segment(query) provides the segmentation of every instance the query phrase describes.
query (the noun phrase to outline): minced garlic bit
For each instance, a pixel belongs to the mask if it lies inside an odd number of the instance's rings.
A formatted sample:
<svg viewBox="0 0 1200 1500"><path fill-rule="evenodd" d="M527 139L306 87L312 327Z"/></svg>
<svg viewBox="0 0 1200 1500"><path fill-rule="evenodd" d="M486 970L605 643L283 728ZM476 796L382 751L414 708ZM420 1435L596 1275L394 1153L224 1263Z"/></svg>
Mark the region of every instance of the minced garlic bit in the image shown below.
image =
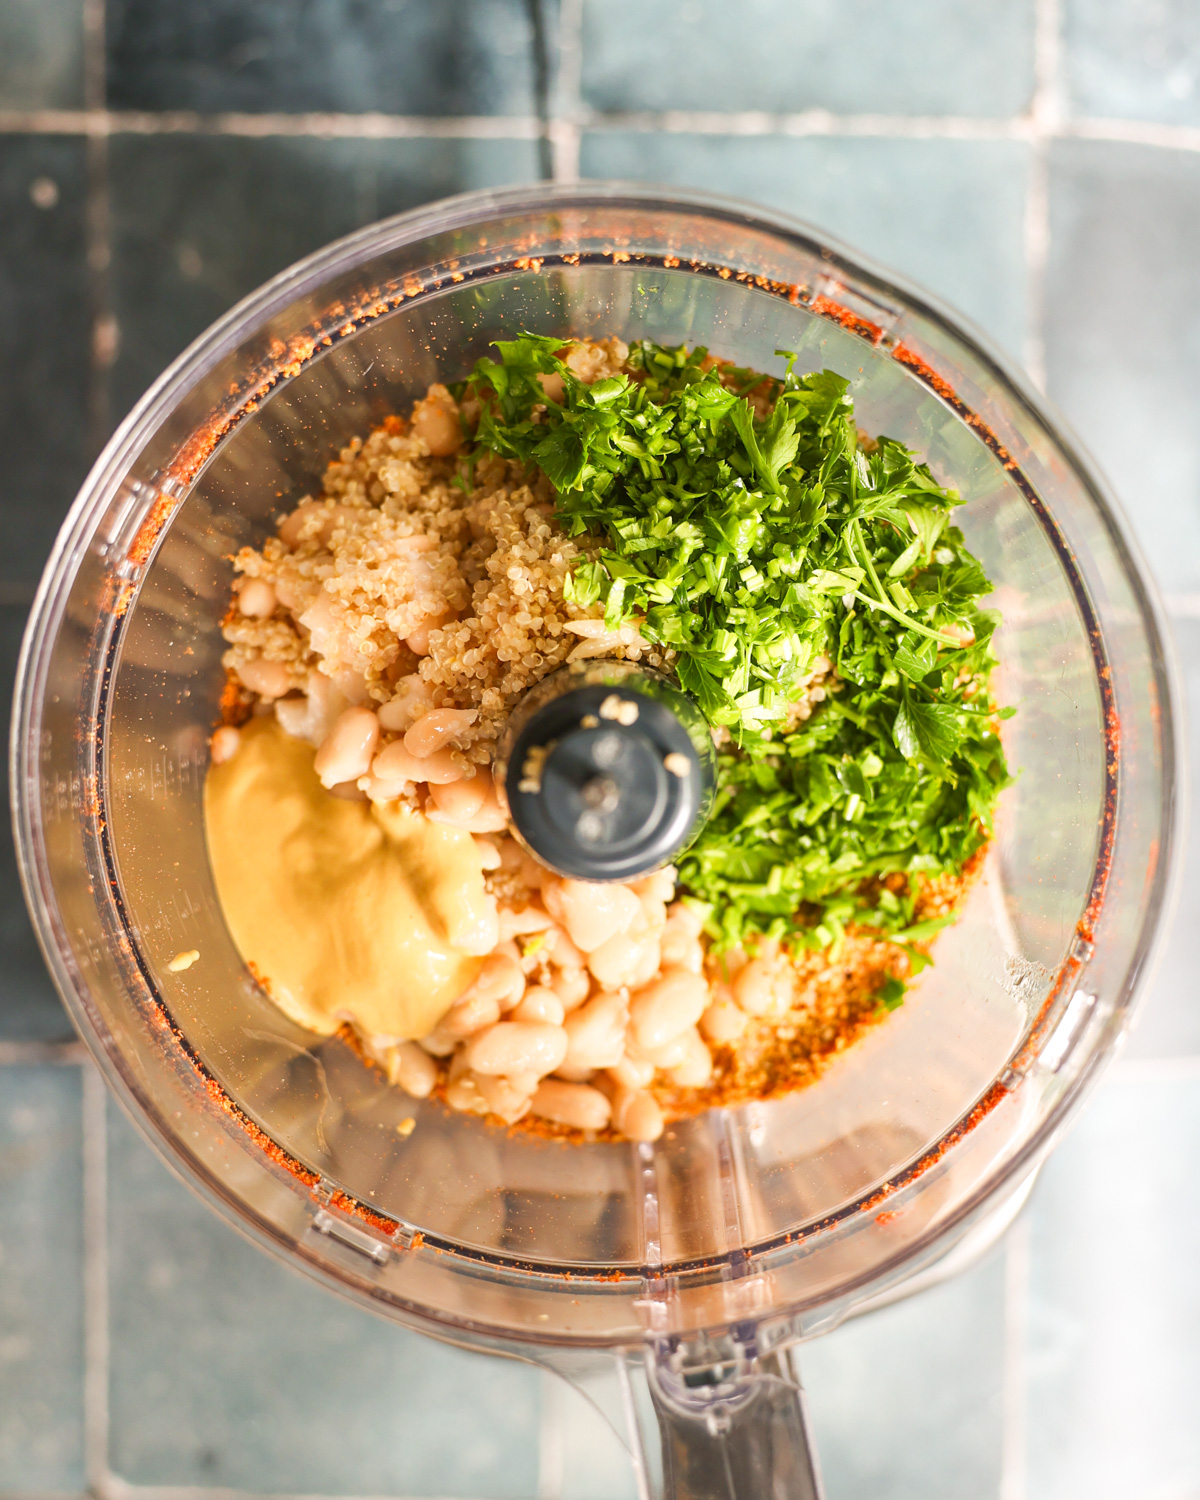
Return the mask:
<svg viewBox="0 0 1200 1500"><path fill-rule="evenodd" d="M680 779L686 779L691 769L687 756L680 752L670 752L665 757L663 762L664 768L668 773Z"/></svg>
<svg viewBox="0 0 1200 1500"><path fill-rule="evenodd" d="M194 949L179 952L168 962L167 967L170 972L175 973L186 971L200 959L200 952Z"/></svg>
<svg viewBox="0 0 1200 1500"><path fill-rule="evenodd" d="M406 1138L412 1134L416 1124L416 1119L410 1116L401 1121L396 1127L396 1133L403 1138Z"/></svg>

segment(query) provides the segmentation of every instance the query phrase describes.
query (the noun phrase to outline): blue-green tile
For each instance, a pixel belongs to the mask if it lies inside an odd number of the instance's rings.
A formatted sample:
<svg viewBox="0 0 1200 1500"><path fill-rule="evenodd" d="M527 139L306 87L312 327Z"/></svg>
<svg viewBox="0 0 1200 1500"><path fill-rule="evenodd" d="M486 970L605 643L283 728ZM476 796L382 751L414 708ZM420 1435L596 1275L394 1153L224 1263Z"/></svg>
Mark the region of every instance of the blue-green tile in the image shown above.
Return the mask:
<svg viewBox="0 0 1200 1500"><path fill-rule="evenodd" d="M88 466L87 388L91 337L84 231L85 145L80 139L42 136L0 136L0 453L0 518L6 541L0 561L0 583L36 581L53 538Z"/></svg>
<svg viewBox="0 0 1200 1500"><path fill-rule="evenodd" d="M955 0L927 0L898 6L889 0L689 0L670 5L647 5L640 0L584 0L583 91L586 103L599 110L758 110L792 112L821 108L840 112L1004 116L1027 108L1033 83L1033 0L992 0L988 5L964 5Z"/></svg>
<svg viewBox="0 0 1200 1500"><path fill-rule="evenodd" d="M1004 1252L999 1250L978 1267L947 1284L852 1322L800 1348L798 1357L829 1500L994 1500L999 1494L1002 1461L1005 1324Z"/></svg>
<svg viewBox="0 0 1200 1500"><path fill-rule="evenodd" d="M1019 357L1026 331L1023 220L1028 162L1025 148L1015 143L867 138L792 138L595 132L585 137L582 156L584 174L642 179L724 192L784 210L853 245L884 264L919 281L967 315Z"/></svg>
<svg viewBox="0 0 1200 1500"><path fill-rule="evenodd" d="M80 1491L84 1487L82 1154L80 1075L76 1066L0 1066L0 1492Z"/></svg>
<svg viewBox="0 0 1200 1500"><path fill-rule="evenodd" d="M135 1484L199 1486L285 1493L470 1497L474 1500L529 1500L536 1488L540 1376L528 1367L446 1348L351 1306L259 1252L220 1221L178 1184L115 1108L110 1111L111 1467L120 1480Z"/></svg>
<svg viewBox="0 0 1200 1500"><path fill-rule="evenodd" d="M1178 903L1158 968L1151 983L1126 1049L1133 1057L1159 1057L1200 1056L1200 997L1197 992L1194 939L1200 928L1200 706L1200 618L1176 618L1172 624L1186 700L1182 706L1188 740L1191 799L1181 834L1186 852Z"/></svg>
<svg viewBox="0 0 1200 1500"><path fill-rule="evenodd" d="M1028 1354L1028 1500L1127 1500L1131 1497L1183 1497L1200 1493L1200 1308L1200 1193L1195 1166L1200 1153L1200 1071L1189 1078L1137 1074L1132 1065L1107 1080L1071 1135L1043 1171L1031 1207L1031 1304Z"/></svg>
<svg viewBox="0 0 1200 1500"><path fill-rule="evenodd" d="M11 833L7 785L0 803L0 1041L51 1041L69 1039L74 1033L43 963L22 896ZM15 670L26 614L25 607L0 605L0 723L8 725Z"/></svg>
<svg viewBox="0 0 1200 1500"><path fill-rule="evenodd" d="M158 135L115 137L111 146L113 250L112 285L121 347L114 373L113 414L123 413L173 357L230 305L300 257L369 222L457 192L537 177L535 143L503 140L335 140Z"/></svg>
<svg viewBox="0 0 1200 1500"><path fill-rule="evenodd" d="M109 100L115 107L259 112L364 111L425 115L531 114L534 106L529 8L522 0L295 0L288 4L264 0L108 0L107 23Z"/></svg>
<svg viewBox="0 0 1200 1500"><path fill-rule="evenodd" d="M1051 156L1051 239L1046 300L1046 344L1049 390L1108 473L1161 585L1169 591L1200 590L1200 390L1195 377L1200 351L1200 279L1196 274L1196 247L1200 239L1200 156L1141 147L1060 140Z"/></svg>
<svg viewBox="0 0 1200 1500"><path fill-rule="evenodd" d="M6 0L0 7L0 109L70 109L83 107L83 55L84 45L83 0Z"/></svg>
<svg viewBox="0 0 1200 1500"><path fill-rule="evenodd" d="M1192 0L1066 0L1063 15L1063 60L1070 104L1074 112L1095 116L1128 118L1186 125L1200 124L1200 11Z"/></svg>
<svg viewBox="0 0 1200 1500"><path fill-rule="evenodd" d="M578 1388L554 1376L546 1376L549 1388L545 1393L550 1419L543 1428L550 1428L543 1440L543 1485L556 1500L637 1500L637 1484L629 1446L630 1436L613 1398L613 1390L595 1389L585 1382ZM631 1371L631 1379L638 1379L637 1369Z"/></svg>

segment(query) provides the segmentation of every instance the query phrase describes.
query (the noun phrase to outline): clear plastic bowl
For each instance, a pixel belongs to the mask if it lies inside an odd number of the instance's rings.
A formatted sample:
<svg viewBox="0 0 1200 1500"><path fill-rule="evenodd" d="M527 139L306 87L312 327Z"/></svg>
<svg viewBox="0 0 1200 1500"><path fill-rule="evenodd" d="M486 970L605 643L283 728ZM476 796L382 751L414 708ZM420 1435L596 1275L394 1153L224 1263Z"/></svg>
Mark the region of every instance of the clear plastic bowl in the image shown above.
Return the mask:
<svg viewBox="0 0 1200 1500"><path fill-rule="evenodd" d="M384 1315L465 1344L506 1350L667 1349L763 1350L822 1328L938 1258L1038 1164L1124 1032L1162 922L1176 842L1177 720L1160 620L1127 532L1095 471L1025 379L933 302L796 223L738 203L614 183L469 195L362 230L281 274L197 340L140 402L98 460L63 529L39 590L22 656L13 733L13 799L23 880L45 955L78 1028L128 1109L179 1173L251 1237ZM227 935L206 858L200 797L222 681L220 629L236 546L263 537L277 512L313 486L337 447L438 380L462 376L489 343L518 329L687 341L755 368L778 369L777 348L850 376L860 425L907 442L970 502L957 516L997 587L1001 697L1019 708L1005 735L1017 784L1003 796L987 875L905 1006L835 1062L821 1082L784 1100L706 1114L674 1125L656 1145L567 1146L502 1132L401 1095L338 1040L320 1041L290 1024L261 995ZM201 960L178 974L167 960L192 948Z"/></svg>

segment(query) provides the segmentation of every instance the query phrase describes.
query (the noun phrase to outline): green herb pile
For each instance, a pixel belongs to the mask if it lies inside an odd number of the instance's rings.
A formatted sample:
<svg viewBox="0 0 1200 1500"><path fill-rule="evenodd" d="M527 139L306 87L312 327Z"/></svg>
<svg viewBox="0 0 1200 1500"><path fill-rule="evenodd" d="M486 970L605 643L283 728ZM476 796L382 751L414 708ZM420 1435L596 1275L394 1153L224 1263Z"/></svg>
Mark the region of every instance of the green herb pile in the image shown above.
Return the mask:
<svg viewBox="0 0 1200 1500"><path fill-rule="evenodd" d="M611 627L636 616L643 636L676 652L676 673L713 724L727 728L713 817L680 863L681 884L708 907L709 933L723 946L763 933L810 946L838 944L848 922L867 924L904 943L926 939L943 921L914 924L913 881L898 895L882 881L887 875L957 872L990 835L992 808L1008 777L988 685L997 615L979 605L992 586L949 518L960 499L897 441L865 441L857 431L847 380L829 371L797 377L791 357L782 382L732 367L704 369L706 350L637 345L630 352L632 374L584 384L556 356L560 341L525 333L477 364L467 388L483 402L476 440L498 454L540 466L559 492L558 519L567 531L604 539L598 557L575 567L569 593L581 605L601 604ZM833 660L837 685L808 719L787 730L788 714L821 654ZM756 388L774 401L769 418L760 421L745 393ZM563 401L549 400L539 375L560 376Z"/></svg>

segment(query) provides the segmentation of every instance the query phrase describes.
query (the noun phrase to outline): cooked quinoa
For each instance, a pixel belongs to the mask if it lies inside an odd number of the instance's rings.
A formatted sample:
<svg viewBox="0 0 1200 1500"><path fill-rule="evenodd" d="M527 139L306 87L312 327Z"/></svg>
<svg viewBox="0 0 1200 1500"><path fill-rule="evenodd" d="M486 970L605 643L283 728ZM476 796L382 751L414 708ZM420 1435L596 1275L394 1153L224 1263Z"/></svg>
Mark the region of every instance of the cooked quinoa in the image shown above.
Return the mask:
<svg viewBox="0 0 1200 1500"><path fill-rule="evenodd" d="M284 730L313 744L322 778L336 795L395 802L472 833L479 843L499 937L478 978L427 1038L395 1046L358 1039L399 1088L501 1121L547 1133L656 1139L666 1121L707 1107L773 1096L812 1081L827 1060L882 1015L881 986L905 979L928 941L898 943L853 924L831 946L790 949L771 938L717 952L671 868L619 887L564 880L538 865L507 832L489 775L493 751L509 714L528 689L563 664L589 657L626 659L671 673L675 653L644 638L635 619L609 629L600 604L581 605L563 588L574 567L599 555L603 540L586 532L570 537L556 521L556 490L540 469L464 446L479 409L435 384L407 417L395 416L346 446L326 470L320 494L301 497L262 546L237 553L234 600L224 623L227 727L214 738L214 760L236 753L236 724L250 714L274 713ZM564 1029L567 1054L551 1077L487 1061L501 1019ZM954 912L979 869L982 852L959 874L928 881L914 895L917 921ZM587 383L623 370L628 352L618 340L569 345L566 365ZM373 717L371 762L338 775L337 725L367 710ZM817 656L788 712L788 726L808 718L840 684L827 656ZM674 1036L660 1036L665 1011L688 1018ZM437 759L438 779L422 781L419 768ZM761 390L751 394L761 416L770 406Z"/></svg>

